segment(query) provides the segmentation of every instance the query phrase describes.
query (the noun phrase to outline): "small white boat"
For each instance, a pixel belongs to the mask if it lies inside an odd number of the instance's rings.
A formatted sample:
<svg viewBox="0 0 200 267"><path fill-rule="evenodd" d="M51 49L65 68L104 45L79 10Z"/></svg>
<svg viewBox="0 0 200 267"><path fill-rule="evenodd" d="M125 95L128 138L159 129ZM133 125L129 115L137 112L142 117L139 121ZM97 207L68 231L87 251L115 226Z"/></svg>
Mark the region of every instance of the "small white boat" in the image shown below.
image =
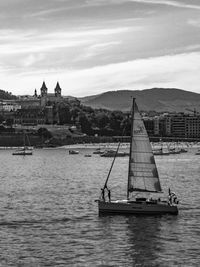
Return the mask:
<svg viewBox="0 0 200 267"><path fill-rule="evenodd" d="M85 154L84 157L91 157L91 154Z"/></svg>
<svg viewBox="0 0 200 267"><path fill-rule="evenodd" d="M200 150L199 150L194 154L196 155L200 155Z"/></svg>
<svg viewBox="0 0 200 267"><path fill-rule="evenodd" d="M102 152L100 148L98 148L92 153L95 154L103 154L104 152L103 150Z"/></svg>
<svg viewBox="0 0 200 267"><path fill-rule="evenodd" d="M117 152L114 150L107 150L101 154L99 155L102 157L116 157L114 156L118 157L122 157L130 155L128 154L130 153L122 152Z"/></svg>
<svg viewBox="0 0 200 267"><path fill-rule="evenodd" d="M133 99L132 114L132 124L130 149L129 158L129 165L127 189L127 199L123 200L111 200L111 193L108 187L108 180L115 161L115 156L114 158L103 188L101 190L101 197L95 202L98 202L99 214L106 214L110 213L115 214L141 214L150 215L171 214L178 215L178 207L177 209L178 201L176 196L169 188L168 199L163 201L160 197L147 198L146 195L151 193L152 194L162 193L159 177L153 153L143 121L136 104L135 99ZM108 194L108 200L106 200L105 195L106 191ZM139 198L138 194L142 195Z"/></svg>
<svg viewBox="0 0 200 267"><path fill-rule="evenodd" d="M169 148L169 153L172 154L180 154L182 152L178 149L172 148L170 150Z"/></svg>
<svg viewBox="0 0 200 267"><path fill-rule="evenodd" d="M69 150L69 154L79 154L79 151L75 150Z"/></svg>
<svg viewBox="0 0 200 267"><path fill-rule="evenodd" d="M164 151L161 147L160 149L154 150L153 151L154 156L155 155L159 155L164 156L169 155L171 154L167 151Z"/></svg>
<svg viewBox="0 0 200 267"><path fill-rule="evenodd" d="M14 155L22 155L23 156L28 155L32 155L33 153L33 152L31 148L28 148L24 147L24 148L16 150L16 151L11 154Z"/></svg>

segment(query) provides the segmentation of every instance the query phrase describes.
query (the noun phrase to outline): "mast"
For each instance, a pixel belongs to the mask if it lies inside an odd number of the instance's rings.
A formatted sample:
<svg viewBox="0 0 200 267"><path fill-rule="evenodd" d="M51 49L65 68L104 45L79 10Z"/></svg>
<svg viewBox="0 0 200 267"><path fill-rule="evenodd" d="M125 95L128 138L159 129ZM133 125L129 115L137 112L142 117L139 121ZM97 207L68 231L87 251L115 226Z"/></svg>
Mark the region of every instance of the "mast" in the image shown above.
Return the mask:
<svg viewBox="0 0 200 267"><path fill-rule="evenodd" d="M25 133L25 129L23 133L23 137L24 149L26 146L26 142Z"/></svg>
<svg viewBox="0 0 200 267"><path fill-rule="evenodd" d="M131 117L131 129L130 142L129 157L129 165L128 176L127 191L127 201L129 198L129 184L130 186L129 182L130 183L129 179L131 168L131 161L132 147L133 131L134 116L135 106L135 98L133 98L132 101Z"/></svg>

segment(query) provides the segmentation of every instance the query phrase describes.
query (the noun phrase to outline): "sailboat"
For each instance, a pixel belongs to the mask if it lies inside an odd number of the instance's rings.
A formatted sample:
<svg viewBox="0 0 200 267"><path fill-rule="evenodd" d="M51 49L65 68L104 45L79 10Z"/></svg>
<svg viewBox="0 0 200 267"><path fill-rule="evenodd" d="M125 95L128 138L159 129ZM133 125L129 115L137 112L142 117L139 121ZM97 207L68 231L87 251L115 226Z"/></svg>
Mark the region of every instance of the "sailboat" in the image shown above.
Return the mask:
<svg viewBox="0 0 200 267"><path fill-rule="evenodd" d="M27 155L31 155L33 154L33 150L31 146L30 148L30 142L27 135L24 133L24 137L23 139L24 145L23 147L18 149L14 152L13 151L12 155L20 155L24 156ZM26 145L26 138L27 136L28 144L29 146Z"/></svg>
<svg viewBox="0 0 200 267"><path fill-rule="evenodd" d="M129 160L129 164L127 188L127 198L124 200L111 200L111 195L107 185L115 160L114 158L103 188L101 190L101 196L97 201L98 203L99 213L126 214L149 214L147 215L156 214L178 214L178 201L176 195L169 190L168 200L162 200L160 198L147 198L146 195L150 193L162 193L159 177L151 145L141 116L136 103L135 98L133 98L132 111L131 136ZM108 192L108 200L105 199L105 193ZM141 197L137 197L139 193ZM117 150L119 149L119 143Z"/></svg>

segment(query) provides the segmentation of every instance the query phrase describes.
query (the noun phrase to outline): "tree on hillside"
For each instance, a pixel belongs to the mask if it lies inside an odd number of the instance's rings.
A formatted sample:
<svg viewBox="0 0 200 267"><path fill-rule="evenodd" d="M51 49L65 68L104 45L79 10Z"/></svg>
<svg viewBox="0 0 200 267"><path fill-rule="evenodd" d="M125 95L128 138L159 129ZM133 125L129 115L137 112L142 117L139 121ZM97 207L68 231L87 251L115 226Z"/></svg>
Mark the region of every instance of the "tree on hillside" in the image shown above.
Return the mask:
<svg viewBox="0 0 200 267"><path fill-rule="evenodd" d="M17 99L17 97L13 95L9 92L7 92L3 90L0 89L0 99L9 100L13 99Z"/></svg>
<svg viewBox="0 0 200 267"><path fill-rule="evenodd" d="M70 111L69 106L65 104L66 105L60 105L58 109L58 112L60 124L70 124L71 122L71 115Z"/></svg>
<svg viewBox="0 0 200 267"><path fill-rule="evenodd" d="M75 106L76 107L71 107L70 110L71 119L74 124L78 119L79 114L81 110L80 108Z"/></svg>
<svg viewBox="0 0 200 267"><path fill-rule="evenodd" d="M121 123L124 117L123 113L119 111L113 111L110 115L110 128L113 129L116 135L120 135L122 134Z"/></svg>
<svg viewBox="0 0 200 267"><path fill-rule="evenodd" d="M45 128L39 128L38 131L37 130L39 136L43 136L45 138L51 138L52 136L51 132L50 132Z"/></svg>
<svg viewBox="0 0 200 267"><path fill-rule="evenodd" d="M89 135L92 135L93 133L91 126L91 122L90 122L85 114L85 113L82 112L79 116L79 122L83 133L85 133Z"/></svg>
<svg viewBox="0 0 200 267"><path fill-rule="evenodd" d="M108 115L104 112L101 112L97 114L95 120L96 118L96 123L99 128L102 128L107 127L105 126L109 124L109 119Z"/></svg>

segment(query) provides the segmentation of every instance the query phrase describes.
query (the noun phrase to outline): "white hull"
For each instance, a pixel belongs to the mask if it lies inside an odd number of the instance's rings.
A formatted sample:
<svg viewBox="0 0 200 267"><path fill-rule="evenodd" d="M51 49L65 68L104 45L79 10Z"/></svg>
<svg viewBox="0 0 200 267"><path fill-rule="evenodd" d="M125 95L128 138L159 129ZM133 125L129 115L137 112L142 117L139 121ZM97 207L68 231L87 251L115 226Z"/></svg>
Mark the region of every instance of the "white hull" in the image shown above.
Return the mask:
<svg viewBox="0 0 200 267"><path fill-rule="evenodd" d="M78 154L79 154L79 151L71 150L69 150L69 154L73 155Z"/></svg>
<svg viewBox="0 0 200 267"><path fill-rule="evenodd" d="M28 155L32 155L33 154L32 151L15 151L17 152L13 152L12 155L21 155L23 156Z"/></svg>
<svg viewBox="0 0 200 267"><path fill-rule="evenodd" d="M176 215L178 214L178 210L177 206L173 205L170 205L166 202L159 201L159 202L140 201L129 201L131 202L123 201L115 201L107 202L99 200L98 201L99 213L103 213L122 214L142 214L147 215L172 214Z"/></svg>

